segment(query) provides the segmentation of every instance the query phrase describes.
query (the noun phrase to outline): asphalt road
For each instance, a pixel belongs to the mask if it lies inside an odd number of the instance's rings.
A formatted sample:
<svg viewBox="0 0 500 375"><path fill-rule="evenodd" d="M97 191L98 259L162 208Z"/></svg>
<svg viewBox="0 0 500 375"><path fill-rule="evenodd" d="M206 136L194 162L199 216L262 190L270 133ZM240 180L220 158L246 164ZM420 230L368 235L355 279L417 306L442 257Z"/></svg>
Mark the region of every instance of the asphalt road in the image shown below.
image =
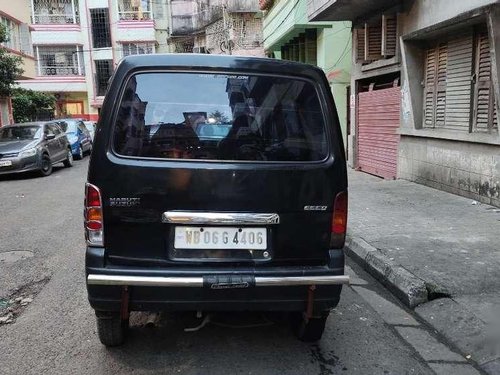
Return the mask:
<svg viewBox="0 0 500 375"><path fill-rule="evenodd" d="M432 368L441 374L446 369L465 369L471 372L452 371L459 375L477 373L463 359L444 345L406 311L376 282L352 264L350 269L354 286L344 288L340 305L331 315L322 342L313 345L299 342L293 337L285 323L270 323L256 314L246 316L220 315L215 317L216 324L210 324L197 332L183 332L188 320L185 315L162 315L153 326L145 326L146 314L136 314L131 318L132 326L128 341L123 347L107 349L98 342L93 312L87 303L84 279L84 244L82 218L83 189L88 161L88 157L71 168L57 168L50 177L0 177L0 303L12 305L14 298L34 297L23 307L16 301L14 322L0 325L0 374L284 374L434 374ZM237 327L250 321L263 324L247 328Z"/></svg>

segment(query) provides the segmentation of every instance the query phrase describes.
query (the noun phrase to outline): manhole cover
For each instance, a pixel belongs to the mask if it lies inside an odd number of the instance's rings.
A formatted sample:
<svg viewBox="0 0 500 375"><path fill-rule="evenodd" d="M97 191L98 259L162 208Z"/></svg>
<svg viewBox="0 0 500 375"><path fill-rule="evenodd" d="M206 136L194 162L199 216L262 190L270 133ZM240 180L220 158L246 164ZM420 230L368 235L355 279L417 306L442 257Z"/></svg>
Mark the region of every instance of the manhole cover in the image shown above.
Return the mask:
<svg viewBox="0 0 500 375"><path fill-rule="evenodd" d="M14 262L32 257L33 257L34 253L30 251L18 250L19 251L14 251L0 252L0 262Z"/></svg>

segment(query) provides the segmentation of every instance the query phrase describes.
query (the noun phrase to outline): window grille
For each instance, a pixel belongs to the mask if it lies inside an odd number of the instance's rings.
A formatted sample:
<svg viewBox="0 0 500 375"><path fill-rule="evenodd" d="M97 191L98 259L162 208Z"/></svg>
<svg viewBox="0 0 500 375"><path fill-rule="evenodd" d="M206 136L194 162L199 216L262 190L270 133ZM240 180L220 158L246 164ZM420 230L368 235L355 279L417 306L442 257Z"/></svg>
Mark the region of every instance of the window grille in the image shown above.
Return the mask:
<svg viewBox="0 0 500 375"><path fill-rule="evenodd" d="M82 47L73 45L71 46L36 46L36 50L38 69L38 75L45 76L59 76L84 75L84 69L82 51Z"/></svg>
<svg viewBox="0 0 500 375"><path fill-rule="evenodd" d="M108 8L96 8L96 9L90 9L93 46L95 48L104 48L112 46L111 42L110 29L109 15Z"/></svg>
<svg viewBox="0 0 500 375"><path fill-rule="evenodd" d="M124 57L127 56L132 55L149 54L153 54L154 52L154 44L145 42L146 43L123 43L122 48L122 53Z"/></svg>
<svg viewBox="0 0 500 375"><path fill-rule="evenodd" d="M153 18L151 8L151 0L118 0L118 12L120 20L140 20L138 21L150 20Z"/></svg>
<svg viewBox="0 0 500 375"><path fill-rule="evenodd" d="M65 24L78 23L80 22L78 8L79 10L78 0L32 0L33 17L33 23L38 24Z"/></svg>
<svg viewBox="0 0 500 375"><path fill-rule="evenodd" d="M108 83L113 71L113 60L96 60L95 62L96 72L95 76L97 96L104 96L108 87Z"/></svg>
<svg viewBox="0 0 500 375"><path fill-rule="evenodd" d="M8 35L8 40L2 44L4 47L19 51L20 49L20 33L19 24L13 21L8 18L0 16L0 22L6 27Z"/></svg>

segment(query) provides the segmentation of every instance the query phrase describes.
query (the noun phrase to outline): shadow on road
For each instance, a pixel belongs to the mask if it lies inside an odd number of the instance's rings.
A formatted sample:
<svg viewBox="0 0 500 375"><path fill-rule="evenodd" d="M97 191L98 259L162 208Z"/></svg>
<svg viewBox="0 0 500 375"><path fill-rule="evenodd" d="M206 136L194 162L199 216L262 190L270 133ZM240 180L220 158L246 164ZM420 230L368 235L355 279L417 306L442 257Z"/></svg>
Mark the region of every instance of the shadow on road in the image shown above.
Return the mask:
<svg viewBox="0 0 500 375"><path fill-rule="evenodd" d="M196 327L203 319L194 319L194 314L163 314L155 325L145 324L144 317L131 316L131 326L126 344L117 348L102 349L117 362L122 362L128 367L141 371L148 370L158 371L176 368L183 373L189 369L199 373L223 373L225 369L239 370L246 373L245 369L252 369L259 373L266 369L271 371L279 356L281 370L288 368L287 373L302 373L299 368L310 366L315 359L309 345L298 341L291 332L286 316L277 314L233 313L217 313L212 315L212 322L195 332L185 332L184 327Z"/></svg>

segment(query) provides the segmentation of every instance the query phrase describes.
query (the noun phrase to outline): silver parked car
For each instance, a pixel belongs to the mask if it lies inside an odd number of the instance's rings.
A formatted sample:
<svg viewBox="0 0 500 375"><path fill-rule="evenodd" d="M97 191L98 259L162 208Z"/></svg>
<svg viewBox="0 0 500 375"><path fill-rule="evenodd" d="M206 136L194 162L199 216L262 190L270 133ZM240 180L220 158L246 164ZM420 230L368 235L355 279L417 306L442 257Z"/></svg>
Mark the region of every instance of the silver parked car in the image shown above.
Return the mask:
<svg viewBox="0 0 500 375"><path fill-rule="evenodd" d="M0 128L0 174L4 174L24 172L36 170L43 176L47 176L51 174L53 165L62 161L67 168L73 166L73 158L69 142L65 134L56 122L33 122L31 123L15 124Z"/></svg>

